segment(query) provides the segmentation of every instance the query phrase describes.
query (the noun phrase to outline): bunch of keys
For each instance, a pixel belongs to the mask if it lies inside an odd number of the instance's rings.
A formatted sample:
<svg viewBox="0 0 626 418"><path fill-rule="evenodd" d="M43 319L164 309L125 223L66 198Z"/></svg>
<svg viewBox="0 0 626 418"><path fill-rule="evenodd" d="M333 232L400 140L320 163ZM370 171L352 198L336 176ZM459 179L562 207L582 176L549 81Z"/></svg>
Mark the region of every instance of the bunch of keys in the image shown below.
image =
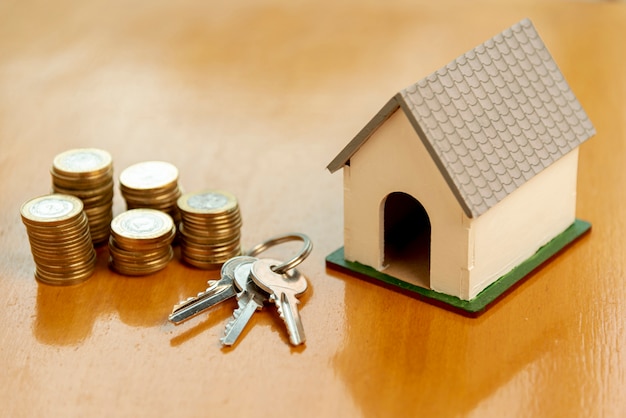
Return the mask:
<svg viewBox="0 0 626 418"><path fill-rule="evenodd" d="M228 299L236 297L238 305L226 327L224 334L220 341L224 345L229 346L234 344L255 312L262 309L265 302L269 300L274 302L281 317L285 323L291 344L295 346L305 343L304 331L298 309L298 296L302 295L308 288L307 280L295 267L303 261L312 251L312 243L305 234L293 233L273 238L254 247L246 255L233 257L222 265L220 280L210 281L207 289L197 295L175 305L168 319L176 325ZM256 256L271 247L285 242L298 240L303 242L303 247L297 256L284 263L271 259L260 259Z"/></svg>

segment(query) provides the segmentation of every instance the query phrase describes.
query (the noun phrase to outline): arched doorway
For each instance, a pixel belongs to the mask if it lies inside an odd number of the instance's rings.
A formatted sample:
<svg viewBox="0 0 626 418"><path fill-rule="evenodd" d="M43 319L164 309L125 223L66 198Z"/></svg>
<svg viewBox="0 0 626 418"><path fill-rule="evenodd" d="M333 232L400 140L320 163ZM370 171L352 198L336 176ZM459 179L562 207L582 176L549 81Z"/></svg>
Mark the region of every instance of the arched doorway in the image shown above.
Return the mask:
<svg viewBox="0 0 626 418"><path fill-rule="evenodd" d="M383 204L384 234L384 257L385 273L402 280L426 288L430 288L430 259L431 227L429 217L423 206L414 198L406 193L395 192L388 195Z"/></svg>

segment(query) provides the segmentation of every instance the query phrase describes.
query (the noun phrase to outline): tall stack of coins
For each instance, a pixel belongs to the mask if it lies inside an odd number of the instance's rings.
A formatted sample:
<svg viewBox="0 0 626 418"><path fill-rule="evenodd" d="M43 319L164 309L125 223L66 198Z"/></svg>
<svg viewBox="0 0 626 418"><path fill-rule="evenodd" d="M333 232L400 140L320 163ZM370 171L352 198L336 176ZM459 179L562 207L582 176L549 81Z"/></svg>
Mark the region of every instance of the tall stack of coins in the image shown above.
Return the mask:
<svg viewBox="0 0 626 418"><path fill-rule="evenodd" d="M173 254L171 244L176 234L176 229L170 216L160 211L152 209L132 209L116 216L111 223L111 236L109 240L110 266L120 274L132 276L147 275L163 269L172 258Z"/></svg>
<svg viewBox="0 0 626 418"><path fill-rule="evenodd" d="M32 199L23 204L20 211L22 220L26 228L30 243L32 255L36 266L35 273L35 278L44 283L56 285L69 285L84 281L90 277L94 271L96 263L96 255L89 231L88 219L83 210L83 204L81 200L73 196L60 194L52 194Z"/></svg>
<svg viewBox="0 0 626 418"><path fill-rule="evenodd" d="M162 211L170 215L177 225L180 220L180 215L176 206L177 199L181 196L181 192L178 186L178 169L173 165L169 163L160 161L148 161L135 164L123 170L120 176L120 188L128 209L143 208L149 208Z"/></svg>
<svg viewBox="0 0 626 418"><path fill-rule="evenodd" d="M182 260L195 267L206 269L215 269L220 267L224 262L233 257L241 254L240 242L242 221L237 200L232 194L221 191L206 191L186 194L180 197L177 202L181 215L182 221L179 227Z"/></svg>
<svg viewBox="0 0 626 418"><path fill-rule="evenodd" d="M51 171L53 192L58 193L72 195L81 199L84 206L84 211L88 218L92 242L97 245L106 242L109 236L110 224L113 216L112 212L114 187L112 159L109 153L99 149L90 148L88 149L73 149L57 155L54 159Z"/></svg>

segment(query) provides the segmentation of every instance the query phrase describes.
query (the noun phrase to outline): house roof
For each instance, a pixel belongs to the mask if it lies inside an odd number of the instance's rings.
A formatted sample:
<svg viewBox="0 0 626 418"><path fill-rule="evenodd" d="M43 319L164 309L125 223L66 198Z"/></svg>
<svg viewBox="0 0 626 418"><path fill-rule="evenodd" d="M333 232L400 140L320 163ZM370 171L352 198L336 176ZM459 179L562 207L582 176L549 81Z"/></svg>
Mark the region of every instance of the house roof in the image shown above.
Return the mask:
<svg viewBox="0 0 626 418"><path fill-rule="evenodd" d="M332 173L344 166L382 123L399 108L403 110L466 213L470 217L478 217L534 176L595 134L595 129L540 38L530 20L526 19L459 57L444 67L396 94L338 155L327 167Z"/></svg>

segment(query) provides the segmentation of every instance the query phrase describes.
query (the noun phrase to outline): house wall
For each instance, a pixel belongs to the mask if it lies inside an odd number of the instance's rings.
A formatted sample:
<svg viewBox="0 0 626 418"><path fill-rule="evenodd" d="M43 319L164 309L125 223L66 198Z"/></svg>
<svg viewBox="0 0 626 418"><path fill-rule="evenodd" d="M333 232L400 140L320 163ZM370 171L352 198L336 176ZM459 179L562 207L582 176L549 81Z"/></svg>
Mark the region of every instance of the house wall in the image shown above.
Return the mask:
<svg viewBox="0 0 626 418"><path fill-rule="evenodd" d="M440 172L402 111L398 110L372 134L350 161L350 165L344 167L344 244L345 258L350 261L356 261L383 271L384 245L384 200L391 192L403 192L411 195L423 205L429 216L431 225L430 286L434 290L461 298L461 287L467 288L469 269L469 222Z"/></svg>
<svg viewBox="0 0 626 418"><path fill-rule="evenodd" d="M578 160L578 149L575 149L531 179L484 214L470 223L470 247L469 288L462 291L468 300L474 297L490 284L535 253L538 249L575 222L577 164Z"/></svg>

